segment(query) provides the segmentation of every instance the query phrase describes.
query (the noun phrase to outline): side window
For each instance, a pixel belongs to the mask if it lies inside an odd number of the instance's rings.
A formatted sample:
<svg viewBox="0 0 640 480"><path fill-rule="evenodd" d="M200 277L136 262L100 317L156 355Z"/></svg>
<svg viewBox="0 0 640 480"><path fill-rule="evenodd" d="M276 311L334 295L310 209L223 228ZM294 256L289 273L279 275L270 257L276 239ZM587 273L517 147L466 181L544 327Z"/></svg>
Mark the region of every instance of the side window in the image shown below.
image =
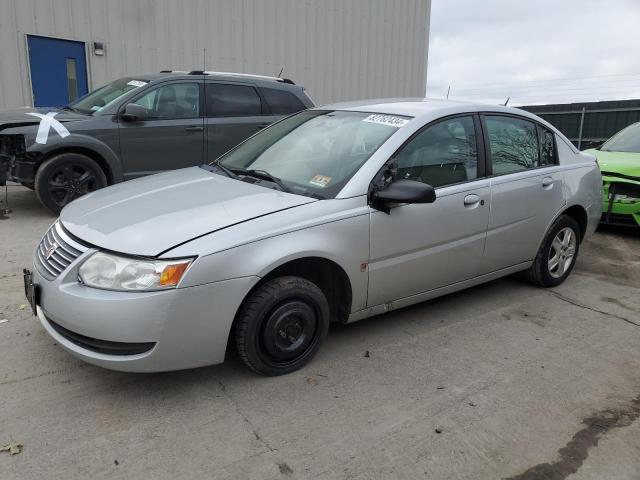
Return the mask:
<svg viewBox="0 0 640 480"><path fill-rule="evenodd" d="M538 132L540 143L540 166L547 166L558 164L555 143L555 137L554 133L541 126L538 126Z"/></svg>
<svg viewBox="0 0 640 480"><path fill-rule="evenodd" d="M473 118L468 116L449 119L428 127L416 136L396 155L397 167L397 173L396 178L416 180L437 187L471 180L478 177L478 160L477 141Z"/></svg>
<svg viewBox="0 0 640 480"><path fill-rule="evenodd" d="M262 114L262 106L260 97L254 87L241 85L206 83L205 87L206 114L209 117L257 116Z"/></svg>
<svg viewBox="0 0 640 480"><path fill-rule="evenodd" d="M303 103L294 95L288 91L266 88L261 88L261 90L271 111L275 115L286 115L295 113L306 109Z"/></svg>
<svg viewBox="0 0 640 480"><path fill-rule="evenodd" d="M485 119L489 141L493 174L505 174L536 168L539 164L539 152L536 127L534 123L519 118L495 116L486 116Z"/></svg>
<svg viewBox="0 0 640 480"><path fill-rule="evenodd" d="M197 83L173 83L158 87L137 99L134 103L145 107L149 112L149 119L183 119L200 117L199 98L199 87Z"/></svg>

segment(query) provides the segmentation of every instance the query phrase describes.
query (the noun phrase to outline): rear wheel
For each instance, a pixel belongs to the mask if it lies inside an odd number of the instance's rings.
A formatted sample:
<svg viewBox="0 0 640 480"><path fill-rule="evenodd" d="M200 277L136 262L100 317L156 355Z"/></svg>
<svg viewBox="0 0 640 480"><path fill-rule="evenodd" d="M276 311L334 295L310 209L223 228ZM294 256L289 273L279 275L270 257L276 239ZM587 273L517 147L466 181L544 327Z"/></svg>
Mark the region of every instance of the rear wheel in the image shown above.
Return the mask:
<svg viewBox="0 0 640 480"><path fill-rule="evenodd" d="M39 168L36 174L34 188L37 196L41 203L55 213L59 213L64 206L76 198L88 193L107 186L106 175L97 163L87 156L74 153L64 153L53 157L45 161Z"/></svg>
<svg viewBox="0 0 640 480"><path fill-rule="evenodd" d="M248 367L258 373L266 375L280 375L294 371L302 367L315 355L327 333L330 319L329 306L325 296L318 286L303 278L292 276L274 278L258 287L248 298L240 309L236 323L235 338L239 355Z"/></svg>
<svg viewBox="0 0 640 480"><path fill-rule="evenodd" d="M571 216L561 215L554 222L543 239L541 246L532 265L526 273L528 280L537 285L545 287L553 287L562 283L570 274L577 258L580 242L580 231L578 223Z"/></svg>

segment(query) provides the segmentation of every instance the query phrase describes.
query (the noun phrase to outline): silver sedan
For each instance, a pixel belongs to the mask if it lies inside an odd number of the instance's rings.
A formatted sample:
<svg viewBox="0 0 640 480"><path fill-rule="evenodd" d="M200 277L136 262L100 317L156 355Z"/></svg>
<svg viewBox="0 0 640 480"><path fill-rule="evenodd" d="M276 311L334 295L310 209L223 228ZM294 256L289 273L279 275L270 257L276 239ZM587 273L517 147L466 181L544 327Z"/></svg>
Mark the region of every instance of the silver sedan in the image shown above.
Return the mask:
<svg viewBox="0 0 640 480"><path fill-rule="evenodd" d="M511 108L432 100L405 101L395 100L341 104L304 111L270 126L208 165L178 170L116 185L80 198L66 207L36 250L33 270L25 270L25 293L45 329L62 347L87 362L117 370L150 372L191 368L223 362L228 346L235 346L246 365L260 374L276 375L294 371L308 362L320 348L331 321L349 323L522 271L535 284L550 288L564 282L575 264L581 241L598 226L601 204L601 177L594 157L581 153L551 125L530 113Z"/></svg>

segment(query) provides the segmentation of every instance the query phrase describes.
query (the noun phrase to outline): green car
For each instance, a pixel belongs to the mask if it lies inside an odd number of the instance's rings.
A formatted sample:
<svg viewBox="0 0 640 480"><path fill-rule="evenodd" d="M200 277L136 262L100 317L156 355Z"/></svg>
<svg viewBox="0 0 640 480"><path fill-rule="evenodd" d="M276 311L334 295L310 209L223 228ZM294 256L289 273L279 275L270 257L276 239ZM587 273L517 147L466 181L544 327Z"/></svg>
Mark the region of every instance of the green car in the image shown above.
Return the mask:
<svg viewBox="0 0 640 480"><path fill-rule="evenodd" d="M584 151L597 157L603 180L603 213L601 223L623 225L640 226L640 121L623 129L598 148Z"/></svg>

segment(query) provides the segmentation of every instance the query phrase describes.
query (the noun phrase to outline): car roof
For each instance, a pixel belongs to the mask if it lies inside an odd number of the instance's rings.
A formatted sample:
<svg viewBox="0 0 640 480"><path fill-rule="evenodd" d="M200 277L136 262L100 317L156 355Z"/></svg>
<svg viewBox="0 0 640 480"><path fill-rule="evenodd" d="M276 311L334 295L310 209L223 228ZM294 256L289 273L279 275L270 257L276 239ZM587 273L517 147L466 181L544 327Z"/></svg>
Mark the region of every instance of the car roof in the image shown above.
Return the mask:
<svg viewBox="0 0 640 480"><path fill-rule="evenodd" d="M490 112L509 113L542 120L526 111L512 107L507 107L500 105L492 105L468 101L426 98L384 98L380 99L363 100L335 103L315 108L322 109L343 110L408 116L418 118L426 115L433 116L439 116L447 114L470 112Z"/></svg>

